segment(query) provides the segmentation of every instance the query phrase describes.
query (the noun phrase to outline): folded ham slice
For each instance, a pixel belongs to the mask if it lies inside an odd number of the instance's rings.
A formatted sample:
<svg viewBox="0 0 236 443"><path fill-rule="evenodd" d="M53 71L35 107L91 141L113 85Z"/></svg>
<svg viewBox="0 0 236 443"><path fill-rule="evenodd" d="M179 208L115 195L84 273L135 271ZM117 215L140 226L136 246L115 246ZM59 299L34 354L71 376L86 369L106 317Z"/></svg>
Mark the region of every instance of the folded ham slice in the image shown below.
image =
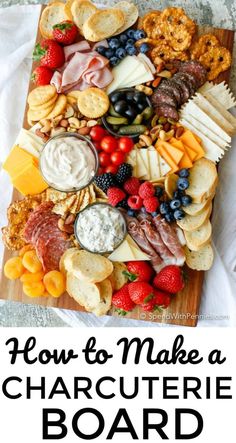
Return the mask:
<svg viewBox="0 0 236 443"><path fill-rule="evenodd" d="M163 241L168 248L175 257L176 259L176 265L180 266L184 266L183 265L185 261L185 255L176 232L171 226L171 225L166 222L166 220L159 215L155 216L157 217L153 217L153 222L161 237Z"/></svg>
<svg viewBox="0 0 236 443"><path fill-rule="evenodd" d="M95 50L91 50L89 43L85 41L82 41L66 47L64 48L66 64L59 70L54 72L54 74L51 80L51 84L54 85L59 93L68 92L73 89L83 90L93 86L103 89L107 87L113 80L113 76L109 68L108 69L109 60L99 54Z"/></svg>

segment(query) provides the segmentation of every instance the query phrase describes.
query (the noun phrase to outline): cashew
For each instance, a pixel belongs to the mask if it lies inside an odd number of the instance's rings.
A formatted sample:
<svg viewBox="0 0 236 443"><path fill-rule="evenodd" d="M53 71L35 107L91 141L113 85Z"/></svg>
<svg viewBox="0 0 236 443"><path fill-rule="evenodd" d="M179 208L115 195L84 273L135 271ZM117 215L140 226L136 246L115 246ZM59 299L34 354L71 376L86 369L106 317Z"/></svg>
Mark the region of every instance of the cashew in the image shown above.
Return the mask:
<svg viewBox="0 0 236 443"><path fill-rule="evenodd" d="M139 85L135 87L135 89L141 92L145 92L143 93L149 96L150 96L154 93L153 92L152 88L150 88L146 86L142 85Z"/></svg>
<svg viewBox="0 0 236 443"><path fill-rule="evenodd" d="M51 133L51 137L54 136L58 135L65 132L65 128L59 127L55 128L52 128Z"/></svg>
<svg viewBox="0 0 236 443"><path fill-rule="evenodd" d="M71 128L79 129L81 127L80 122L77 118L73 117L72 117L68 119L69 124Z"/></svg>
<svg viewBox="0 0 236 443"><path fill-rule="evenodd" d="M67 126L67 132L76 133L77 131L77 129L75 128L73 128L69 126L68 128Z"/></svg>
<svg viewBox="0 0 236 443"><path fill-rule="evenodd" d="M166 70L164 70L157 74L158 77L169 78L173 77L172 76L171 72Z"/></svg>
<svg viewBox="0 0 236 443"><path fill-rule="evenodd" d="M95 120L90 120L87 122L87 126L90 127L92 127L97 125L97 121Z"/></svg>
<svg viewBox="0 0 236 443"><path fill-rule="evenodd" d="M164 130L161 130L159 134L159 138L164 141L167 141L171 139L174 135L174 130L170 130L169 132L165 132Z"/></svg>
<svg viewBox="0 0 236 443"><path fill-rule="evenodd" d="M74 116L74 110L72 106L71 105L67 105L66 108L65 115L64 113L64 118L69 118Z"/></svg>
<svg viewBox="0 0 236 443"><path fill-rule="evenodd" d="M50 132L51 128L51 124L50 120L46 120L44 123L44 126L39 130L43 133L47 133Z"/></svg>
<svg viewBox="0 0 236 443"><path fill-rule="evenodd" d="M87 121L86 120L82 120L81 119L79 128L82 128L87 127Z"/></svg>
<svg viewBox="0 0 236 443"><path fill-rule="evenodd" d="M146 144L144 145L148 147L152 145L152 140L149 136L142 134L141 136L140 134L139 140L140 142L144 142Z"/></svg>
<svg viewBox="0 0 236 443"><path fill-rule="evenodd" d="M60 115L52 119L52 127L55 128L58 126L63 117L64 116Z"/></svg>

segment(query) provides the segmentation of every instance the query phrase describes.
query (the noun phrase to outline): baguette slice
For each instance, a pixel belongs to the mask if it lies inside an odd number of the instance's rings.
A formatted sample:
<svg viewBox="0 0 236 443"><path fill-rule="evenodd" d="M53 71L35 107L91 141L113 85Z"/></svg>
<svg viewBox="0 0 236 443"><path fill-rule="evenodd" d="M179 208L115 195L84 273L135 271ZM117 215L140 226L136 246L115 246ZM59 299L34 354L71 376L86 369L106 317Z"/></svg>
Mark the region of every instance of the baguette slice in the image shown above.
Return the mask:
<svg viewBox="0 0 236 443"><path fill-rule="evenodd" d="M128 277L123 273L128 270L125 264L120 262L113 262L113 266L114 268L112 273L109 277L110 281L111 281L113 288L114 291L118 291L120 289L127 283L128 279Z"/></svg>
<svg viewBox="0 0 236 443"><path fill-rule="evenodd" d="M98 304L91 312L98 316L106 315L109 310L110 310L112 301L112 285L109 279L105 279L105 280L97 284L98 289L99 287L100 297L100 301Z"/></svg>
<svg viewBox="0 0 236 443"><path fill-rule="evenodd" d="M100 282L106 279L113 271L113 265L110 260L101 255L97 254L93 254L84 250L77 250L74 254L70 255L66 261L66 270L72 273L78 278L83 281L91 283L95 283Z"/></svg>
<svg viewBox="0 0 236 443"><path fill-rule="evenodd" d="M107 38L113 35L119 29L124 25L125 21L124 13L120 9L113 9L99 10L89 17L87 21L83 24L83 31L84 37L88 40L93 42L97 42Z"/></svg>
<svg viewBox="0 0 236 443"><path fill-rule="evenodd" d="M85 308L86 310L90 312L98 306L101 300L100 295L100 290L98 286L94 284L82 281L73 274L71 273L67 273L66 287L67 291L71 297L75 299L75 301Z"/></svg>
<svg viewBox="0 0 236 443"><path fill-rule="evenodd" d="M214 197L215 194L213 194L207 199L201 203L192 203L189 205L183 208L184 212L189 215L193 216L198 215L207 208Z"/></svg>
<svg viewBox="0 0 236 443"><path fill-rule="evenodd" d="M204 224L206 220L208 220L211 214L212 210L212 203L210 202L209 204L200 214L192 216L193 215L187 215L181 220L177 221L177 225L182 229L189 232L194 231L198 229Z"/></svg>
<svg viewBox="0 0 236 443"><path fill-rule="evenodd" d="M68 258L76 252L78 251L78 249L74 247L66 250L62 256L61 256L59 264L59 270L64 274L66 274L67 270L67 262Z"/></svg>
<svg viewBox="0 0 236 443"><path fill-rule="evenodd" d="M126 1L121 1L115 5L115 7L121 10L124 14L125 21L123 26L120 28L118 30L115 34L116 35L122 33L129 28L134 25L138 18L139 14L138 8L133 4Z"/></svg>
<svg viewBox="0 0 236 443"><path fill-rule="evenodd" d="M40 31L43 37L45 38L49 38L49 39L53 38L53 26L65 20L70 20L71 17L68 15L65 9L65 5L61 2L53 2L44 9L41 16L39 27L40 27Z"/></svg>
<svg viewBox="0 0 236 443"><path fill-rule="evenodd" d="M217 171L215 164L211 161L205 158L202 158L196 161L190 171L189 180L189 186L187 190L186 189L186 194L191 196L193 200L193 203L201 203L210 197L214 191L217 185L218 180L218 176Z"/></svg>
<svg viewBox="0 0 236 443"><path fill-rule="evenodd" d="M197 251L190 251L186 246L185 251L186 259L186 263L190 269L193 269L199 271L205 271L209 270L212 266L214 259L214 253L211 244L207 244L201 248Z"/></svg>
<svg viewBox="0 0 236 443"><path fill-rule="evenodd" d="M82 33L84 23L88 20L89 17L97 11L97 9L95 5L89 1L87 0L74 0L71 6L71 11L73 18L73 20Z"/></svg>
<svg viewBox="0 0 236 443"><path fill-rule="evenodd" d="M203 246L207 245L210 241L212 233L212 226L209 220L207 220L200 228L194 231L190 232L184 231L186 242L187 247L192 251L199 251Z"/></svg>

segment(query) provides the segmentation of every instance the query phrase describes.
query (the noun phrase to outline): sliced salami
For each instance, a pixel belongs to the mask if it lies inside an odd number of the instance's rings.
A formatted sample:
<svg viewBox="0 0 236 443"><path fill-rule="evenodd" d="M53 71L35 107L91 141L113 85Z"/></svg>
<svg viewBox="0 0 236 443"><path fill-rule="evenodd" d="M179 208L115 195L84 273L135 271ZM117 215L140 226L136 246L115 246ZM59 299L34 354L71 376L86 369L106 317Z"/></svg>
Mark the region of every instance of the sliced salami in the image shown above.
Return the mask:
<svg viewBox="0 0 236 443"><path fill-rule="evenodd" d="M44 251L42 259L43 267L44 271L48 272L52 270L59 269L59 265L60 259L61 257L64 253L70 246L70 242L67 240L63 240L56 238L51 238L48 242Z"/></svg>
<svg viewBox="0 0 236 443"><path fill-rule="evenodd" d="M26 242L31 243L32 241L32 237L37 224L42 220L44 219L45 215L46 214L50 211L51 211L53 207L53 203L51 202L45 202L40 205L33 211L28 220L25 227L24 232L24 238Z"/></svg>
<svg viewBox="0 0 236 443"><path fill-rule="evenodd" d="M156 113L159 117L164 116L162 117L170 118L176 121L180 120L179 119L179 115L178 112L175 107L168 105L162 104L164 105L160 105L154 108Z"/></svg>
<svg viewBox="0 0 236 443"><path fill-rule="evenodd" d="M167 91L165 92L170 92L174 96L178 106L182 104L181 90L179 86L168 79L164 79L160 84L161 85L157 88L160 90Z"/></svg>
<svg viewBox="0 0 236 443"><path fill-rule="evenodd" d="M180 73L175 74L173 78L175 80L179 80L184 82L188 88L190 93L190 96L194 95L194 94L196 90L196 81L189 78L187 73L182 72L178 72Z"/></svg>
<svg viewBox="0 0 236 443"><path fill-rule="evenodd" d="M157 89L154 93L151 98L152 103L154 107L157 106L164 104L170 105L174 107L177 107L177 102L174 95L168 91L167 90L163 90Z"/></svg>
<svg viewBox="0 0 236 443"><path fill-rule="evenodd" d="M199 87L203 85L206 82L207 78L207 72L205 68L200 62L193 60L191 61L185 62L180 65L179 67L179 71L183 72L187 72L195 76L197 79L199 83Z"/></svg>
<svg viewBox="0 0 236 443"><path fill-rule="evenodd" d="M182 104L186 102L190 98L191 94L190 89L186 83L186 82L177 78L175 80L174 76L172 81L176 84L180 86L181 90Z"/></svg>

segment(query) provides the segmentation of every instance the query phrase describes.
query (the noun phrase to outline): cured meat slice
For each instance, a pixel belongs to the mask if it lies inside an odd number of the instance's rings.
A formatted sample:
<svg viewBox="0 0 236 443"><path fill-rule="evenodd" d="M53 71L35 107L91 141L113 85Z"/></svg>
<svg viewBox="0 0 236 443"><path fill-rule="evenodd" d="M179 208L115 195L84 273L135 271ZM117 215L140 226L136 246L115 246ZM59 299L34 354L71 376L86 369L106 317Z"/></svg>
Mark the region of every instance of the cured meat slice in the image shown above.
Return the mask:
<svg viewBox="0 0 236 443"><path fill-rule="evenodd" d="M66 240L59 240L55 238L51 238L48 242L45 250L43 254L42 259L43 268L45 272L48 272L52 270L59 269L59 262L61 257L64 253L70 246L70 242Z"/></svg>
<svg viewBox="0 0 236 443"><path fill-rule="evenodd" d="M174 107L177 107L177 102L174 95L168 91L166 90L161 90L157 88L153 95L151 96L151 100L154 107L164 104L166 104L170 105Z"/></svg>
<svg viewBox="0 0 236 443"><path fill-rule="evenodd" d="M184 84L188 87L190 95L191 96L195 93L196 89L195 84L196 84L194 79L194 82L187 77L189 76L185 74L187 73L178 72L180 73L175 74L173 78L176 82L178 80L184 82Z"/></svg>
<svg viewBox="0 0 236 443"><path fill-rule="evenodd" d="M171 80L167 79L164 79L160 84L158 87L158 90L165 90L163 91L169 92L174 95L175 99L176 100L178 105L181 105L182 102L181 91L180 87L176 84L174 84Z"/></svg>
<svg viewBox="0 0 236 443"><path fill-rule="evenodd" d="M127 222L127 228L129 233L133 239L143 251L144 252L148 254L151 259L151 261L152 265L156 272L160 272L160 271L165 265L164 263L158 254L149 242L146 237L140 225L138 220L136 218L125 215Z"/></svg>
<svg viewBox="0 0 236 443"><path fill-rule="evenodd" d="M169 105L161 104L163 105L159 105L154 108L156 113L159 117L162 116L173 119L173 120L177 121L179 120L179 116L178 112L175 107Z"/></svg>
<svg viewBox="0 0 236 443"><path fill-rule="evenodd" d="M187 72L193 75L197 78L199 83L199 87L203 85L206 82L207 78L207 72L205 68L200 62L192 60L187 62L181 63L180 67L179 65L179 70L182 72Z"/></svg>
<svg viewBox="0 0 236 443"><path fill-rule="evenodd" d="M157 216L153 218L153 222L159 233L163 241L168 248L176 258L176 264L179 266L183 266L183 265L185 261L185 255L182 247L180 243L177 235L175 231L171 226L171 225L166 222L166 220L159 215L157 215Z"/></svg>
<svg viewBox="0 0 236 443"><path fill-rule="evenodd" d="M140 225L144 232L148 241L160 256L163 261L164 261L165 265L174 264L176 264L176 259L175 257L170 251L163 241L159 233L156 228L152 225L150 221L146 219L141 217L137 217L140 221Z"/></svg>
<svg viewBox="0 0 236 443"><path fill-rule="evenodd" d="M186 102L187 102L191 95L190 90L188 86L185 81L181 80L177 78L176 77L175 79L173 75L173 83L178 85L181 89L182 104Z"/></svg>
<svg viewBox="0 0 236 443"><path fill-rule="evenodd" d="M24 238L26 242L31 243L32 241L32 237L37 224L38 223L42 220L44 219L46 213L47 214L53 207L53 203L51 202L45 202L41 204L32 212L32 213L28 219L24 230Z"/></svg>

